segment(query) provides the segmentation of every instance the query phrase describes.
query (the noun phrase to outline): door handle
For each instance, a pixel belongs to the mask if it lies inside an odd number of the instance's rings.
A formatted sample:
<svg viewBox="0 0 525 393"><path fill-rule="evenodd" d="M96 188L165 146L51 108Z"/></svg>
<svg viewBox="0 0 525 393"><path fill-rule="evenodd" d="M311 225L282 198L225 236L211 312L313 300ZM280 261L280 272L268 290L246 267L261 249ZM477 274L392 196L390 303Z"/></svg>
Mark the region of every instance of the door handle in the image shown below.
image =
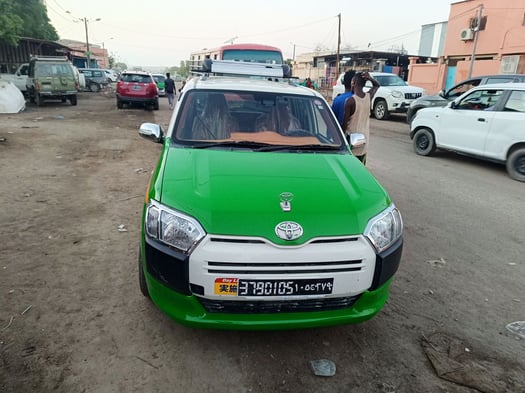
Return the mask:
<svg viewBox="0 0 525 393"><path fill-rule="evenodd" d="M486 122L486 119L484 118L478 118L477 120L481 122Z"/></svg>

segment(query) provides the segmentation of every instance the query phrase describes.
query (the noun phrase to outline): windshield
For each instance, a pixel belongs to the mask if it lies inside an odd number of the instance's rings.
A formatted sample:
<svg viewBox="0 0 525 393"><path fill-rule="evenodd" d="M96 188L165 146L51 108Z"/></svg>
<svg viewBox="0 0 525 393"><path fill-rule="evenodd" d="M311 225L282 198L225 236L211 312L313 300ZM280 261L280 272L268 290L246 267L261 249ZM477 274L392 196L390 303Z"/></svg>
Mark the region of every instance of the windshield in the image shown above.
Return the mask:
<svg viewBox="0 0 525 393"><path fill-rule="evenodd" d="M72 76L74 75L72 66L68 63L63 62L59 63L43 62L38 62L35 68L35 72L36 76Z"/></svg>
<svg viewBox="0 0 525 393"><path fill-rule="evenodd" d="M341 131L328 106L324 101L314 96L302 96L271 93L236 91L190 90L184 97L174 129L172 133L174 142L195 146L201 143L208 146L212 142L214 147L222 145L231 147L248 148L276 146L283 147L289 146L330 147L338 149L346 148Z"/></svg>
<svg viewBox="0 0 525 393"><path fill-rule="evenodd" d="M164 82L166 78L165 76L161 75L153 75L154 80L158 83L159 82Z"/></svg>
<svg viewBox="0 0 525 393"><path fill-rule="evenodd" d="M283 64L283 59L281 54L279 51L261 50L223 50L222 60L230 60L248 62L264 63L273 64Z"/></svg>
<svg viewBox="0 0 525 393"><path fill-rule="evenodd" d="M407 85L405 81L403 79L396 75L381 75L377 76L373 77L378 81L381 86L405 86Z"/></svg>

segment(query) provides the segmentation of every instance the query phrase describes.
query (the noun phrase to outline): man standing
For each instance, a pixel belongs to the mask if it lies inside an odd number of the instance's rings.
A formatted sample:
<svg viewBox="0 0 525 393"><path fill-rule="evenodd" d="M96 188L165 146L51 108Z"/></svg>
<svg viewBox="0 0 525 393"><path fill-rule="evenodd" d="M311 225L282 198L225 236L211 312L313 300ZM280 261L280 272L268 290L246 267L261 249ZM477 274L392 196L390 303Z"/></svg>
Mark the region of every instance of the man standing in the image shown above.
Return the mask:
<svg viewBox="0 0 525 393"><path fill-rule="evenodd" d="M344 112L343 129L347 138L353 133L360 133L365 135L366 142L363 146L359 147L351 152L366 165L366 161L367 147L369 143L370 129L371 101L380 85L376 80L372 78L368 72L357 72L352 80L352 87L353 95L346 100L344 107ZM363 89L367 81L371 81L372 87L366 93Z"/></svg>
<svg viewBox="0 0 525 393"><path fill-rule="evenodd" d="M344 115L344 107L346 99L352 96L353 94L351 87L352 80L355 74L355 71L351 70L346 72L343 76L343 80L342 82L345 88L344 93L340 94L336 97L334 99L332 103L332 110L336 116L341 126L343 125Z"/></svg>
<svg viewBox="0 0 525 393"><path fill-rule="evenodd" d="M174 80L170 78L170 72L166 73L165 88L166 93L168 100L170 110L171 109L173 109L174 105L174 98L176 93L175 92L176 89Z"/></svg>

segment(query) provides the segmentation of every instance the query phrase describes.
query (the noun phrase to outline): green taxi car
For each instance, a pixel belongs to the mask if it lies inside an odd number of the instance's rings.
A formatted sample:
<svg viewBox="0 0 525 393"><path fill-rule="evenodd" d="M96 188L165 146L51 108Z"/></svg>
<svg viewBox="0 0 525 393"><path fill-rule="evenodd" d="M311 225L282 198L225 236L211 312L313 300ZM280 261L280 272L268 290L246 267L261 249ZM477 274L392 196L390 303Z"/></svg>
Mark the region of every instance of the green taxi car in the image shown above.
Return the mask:
<svg viewBox="0 0 525 393"><path fill-rule="evenodd" d="M377 314L386 303L392 278L400 263L403 245L403 225L400 213L385 190L367 169L351 152L351 147L367 142L362 134L354 134L348 143L326 100L316 91L300 86L285 77L286 66L249 65L213 62L202 75L189 80L177 103L167 129L152 123L141 124L139 135L162 144L163 148L149 184L143 210L138 272L140 289L156 306L173 319L188 326L221 329L292 329L364 322Z"/></svg>

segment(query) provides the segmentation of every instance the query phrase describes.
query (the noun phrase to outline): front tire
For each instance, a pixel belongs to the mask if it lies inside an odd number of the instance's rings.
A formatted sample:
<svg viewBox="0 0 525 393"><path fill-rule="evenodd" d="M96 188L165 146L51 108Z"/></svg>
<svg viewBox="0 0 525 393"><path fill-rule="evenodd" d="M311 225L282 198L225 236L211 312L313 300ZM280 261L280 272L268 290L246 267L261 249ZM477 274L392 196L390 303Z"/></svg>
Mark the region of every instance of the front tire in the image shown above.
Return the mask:
<svg viewBox="0 0 525 393"><path fill-rule="evenodd" d="M382 99L378 99L375 103L374 105L373 112L375 118L379 120L387 120L389 117L388 105L387 105L386 101Z"/></svg>
<svg viewBox="0 0 525 393"><path fill-rule="evenodd" d="M69 99L72 106L76 106L77 104L77 95L71 95Z"/></svg>
<svg viewBox="0 0 525 393"><path fill-rule="evenodd" d="M525 182L525 147L521 147L513 151L508 157L506 164L506 168L508 173L511 178L518 181Z"/></svg>
<svg viewBox="0 0 525 393"><path fill-rule="evenodd" d="M423 156L428 156L435 152L436 148L435 139L433 132L427 128L422 128L417 130L413 138L413 146L416 153Z"/></svg>

